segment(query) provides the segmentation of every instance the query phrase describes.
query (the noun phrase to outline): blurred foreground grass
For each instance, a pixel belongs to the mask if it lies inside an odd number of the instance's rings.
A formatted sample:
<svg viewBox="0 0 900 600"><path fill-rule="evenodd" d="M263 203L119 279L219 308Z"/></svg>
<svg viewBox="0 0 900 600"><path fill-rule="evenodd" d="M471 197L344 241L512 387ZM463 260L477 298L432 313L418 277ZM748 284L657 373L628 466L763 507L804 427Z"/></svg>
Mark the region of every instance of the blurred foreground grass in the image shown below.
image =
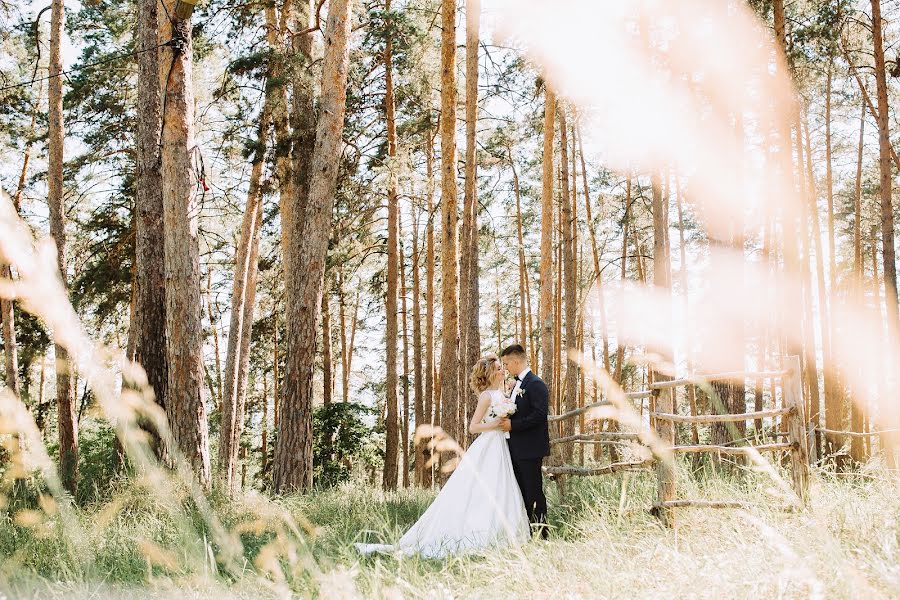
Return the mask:
<svg viewBox="0 0 900 600"><path fill-rule="evenodd" d="M549 542L536 541L519 550L491 551L483 555L439 561L384 556L362 558L354 551L353 541L394 541L425 510L434 492L411 489L388 494L357 483L307 495L273 499L252 492L233 500L214 494L210 499L213 514L229 534L224 541L184 488L174 483L119 481L106 502L68 508L35 498L36 507L10 503L0 527L0 591L12 598L277 598L281 597L502 598L900 598L900 482L877 465L871 465L857 474L839 476L819 471L813 486L810 511L786 514L767 501L769 484L761 474L680 476L679 490L682 497L744 500L752 506L746 510L679 509L677 530L663 530L648 511L656 488L653 473L631 473L570 482L565 501L558 499L555 485L548 484L553 534Z"/></svg>

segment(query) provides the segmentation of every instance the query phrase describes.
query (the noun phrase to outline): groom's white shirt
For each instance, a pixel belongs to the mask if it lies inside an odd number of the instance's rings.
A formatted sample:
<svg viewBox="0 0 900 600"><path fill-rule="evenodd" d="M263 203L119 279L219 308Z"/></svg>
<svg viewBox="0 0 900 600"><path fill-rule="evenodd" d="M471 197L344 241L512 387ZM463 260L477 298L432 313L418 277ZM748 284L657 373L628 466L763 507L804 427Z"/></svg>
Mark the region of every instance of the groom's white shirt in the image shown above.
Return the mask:
<svg viewBox="0 0 900 600"><path fill-rule="evenodd" d="M526 368L517 376L517 380L509 399L512 402L514 402L521 387L522 382L527 375L530 371L530 368Z"/></svg>

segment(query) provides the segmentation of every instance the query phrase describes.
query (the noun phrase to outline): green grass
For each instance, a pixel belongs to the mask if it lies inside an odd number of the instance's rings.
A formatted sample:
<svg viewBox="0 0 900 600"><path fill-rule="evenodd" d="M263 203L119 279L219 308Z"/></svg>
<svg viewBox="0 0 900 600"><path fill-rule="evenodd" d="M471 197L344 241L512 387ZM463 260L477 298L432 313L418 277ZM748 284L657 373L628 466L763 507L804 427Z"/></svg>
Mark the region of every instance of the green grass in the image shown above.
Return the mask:
<svg viewBox="0 0 900 600"><path fill-rule="evenodd" d="M646 598L900 598L900 483L874 465L856 476L839 476L819 471L814 479L810 510L794 514L780 510L769 479L758 472L696 478L681 472L678 491L682 497L745 500L753 506L746 510L679 509L677 530L664 529L648 511L656 489L653 473L637 473L571 481L565 500L558 498L555 485L548 485L553 533L550 542L536 541L519 550L495 550L479 556L438 561L387 556L359 557L352 545L354 541L395 541L426 508L434 492L411 489L388 494L358 483L312 494L273 499L251 492L231 501L218 494L210 498L211 513L201 510L184 487L168 482L118 482L109 502L55 511L45 503L46 510L16 515L7 512L0 526L0 586L10 597L61 598L133 597L172 598L360 597L449 598L635 597ZM629 481L620 511L624 477Z"/></svg>

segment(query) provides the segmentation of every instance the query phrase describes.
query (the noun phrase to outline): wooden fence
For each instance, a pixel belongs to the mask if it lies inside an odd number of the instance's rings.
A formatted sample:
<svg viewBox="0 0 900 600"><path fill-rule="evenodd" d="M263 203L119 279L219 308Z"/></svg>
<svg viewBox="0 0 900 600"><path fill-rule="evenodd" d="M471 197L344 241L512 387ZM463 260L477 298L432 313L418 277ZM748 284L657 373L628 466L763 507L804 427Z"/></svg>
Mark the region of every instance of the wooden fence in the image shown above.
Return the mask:
<svg viewBox="0 0 900 600"><path fill-rule="evenodd" d="M809 466L808 437L802 392L800 358L795 356L785 358L783 371L748 373L725 373L655 382L649 385L647 390L624 394L628 400L653 399L649 407L660 406L659 397L664 394L674 394L676 387L701 384L721 380L750 379L755 380L776 379L781 381L782 395L782 406L765 410L730 414L685 415L652 410L648 413L654 429L644 432L643 436L657 436L661 441L665 452L655 451L651 460L615 462L607 465L588 467L564 464L545 466L545 473L555 476L591 476L638 469L655 468L657 476L657 500L653 508L663 521L670 525L674 523L673 509L683 507L728 508L741 507L745 503L734 501L713 501L677 498L677 488L673 457L678 454L709 453L736 455L747 455L751 453L790 452L789 467L792 487L801 505L807 503L809 486ZM746 421L780 417L782 431L776 432L775 438L787 438L786 442L752 444L753 440L747 446L731 446L707 444L674 445L674 423L707 424ZM620 443L624 441L641 441L641 432L611 432L583 433L552 438L551 445L578 443ZM547 418L552 423L559 423L582 416L599 407L613 405L606 400ZM673 406L674 402L667 402L662 405Z"/></svg>

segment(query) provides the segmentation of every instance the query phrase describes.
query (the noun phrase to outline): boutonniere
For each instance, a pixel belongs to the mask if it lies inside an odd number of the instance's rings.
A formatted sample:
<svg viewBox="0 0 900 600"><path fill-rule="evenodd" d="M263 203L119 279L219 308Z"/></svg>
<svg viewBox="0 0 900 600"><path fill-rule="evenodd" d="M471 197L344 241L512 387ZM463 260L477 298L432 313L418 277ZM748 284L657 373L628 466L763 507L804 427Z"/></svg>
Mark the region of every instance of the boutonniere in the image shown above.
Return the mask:
<svg viewBox="0 0 900 600"><path fill-rule="evenodd" d="M520 388L517 393L517 397L520 397L524 396L525 390L525 389L520 387Z"/></svg>

